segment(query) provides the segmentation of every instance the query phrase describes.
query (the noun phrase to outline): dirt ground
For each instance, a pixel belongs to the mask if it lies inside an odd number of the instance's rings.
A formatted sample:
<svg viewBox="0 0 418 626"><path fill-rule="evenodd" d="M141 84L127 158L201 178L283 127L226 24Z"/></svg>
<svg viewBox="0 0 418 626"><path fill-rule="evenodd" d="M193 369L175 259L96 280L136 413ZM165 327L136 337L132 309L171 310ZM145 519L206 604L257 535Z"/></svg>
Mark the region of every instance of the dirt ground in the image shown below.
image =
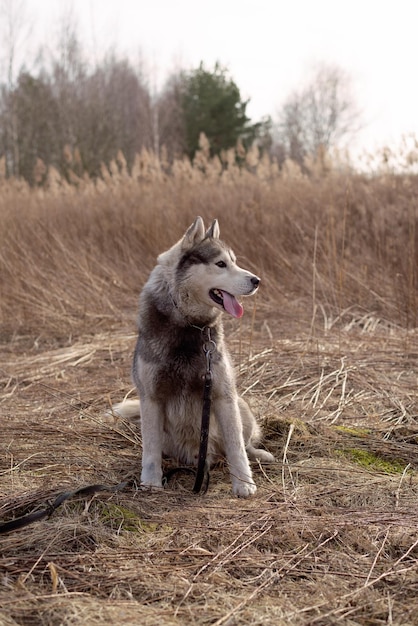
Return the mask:
<svg viewBox="0 0 418 626"><path fill-rule="evenodd" d="M285 326L271 316L254 323L249 314L240 325L228 321L229 343L236 365L239 386L265 429L264 445L276 456L275 465L254 467L258 493L248 501L232 497L227 467L221 464L212 471L208 493L197 496L192 493L193 477L179 474L161 492L138 489L141 448L140 434L136 426L104 415L108 407L132 390L129 372L136 331L133 324L59 342L39 343L21 334L1 346L1 516L2 522L45 506L59 492L94 483L113 485L129 477L135 484L120 492L70 499L47 519L1 537L0 623L6 625L140 624L195 625L344 625L418 624L418 429L417 425L418 339L417 331L407 331L370 316L350 318L323 329L295 323Z"/></svg>

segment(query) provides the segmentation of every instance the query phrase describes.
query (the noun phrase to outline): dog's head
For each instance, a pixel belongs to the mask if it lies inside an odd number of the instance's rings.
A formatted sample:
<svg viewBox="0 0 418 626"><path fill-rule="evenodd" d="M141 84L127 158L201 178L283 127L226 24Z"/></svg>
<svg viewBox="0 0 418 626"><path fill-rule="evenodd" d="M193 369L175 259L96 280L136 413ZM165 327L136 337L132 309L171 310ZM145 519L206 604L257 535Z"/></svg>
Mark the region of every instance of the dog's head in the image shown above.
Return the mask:
<svg viewBox="0 0 418 626"><path fill-rule="evenodd" d="M162 254L158 259L160 263L171 262L177 257L175 279L176 287L182 296L182 303L186 303L195 310L210 307L214 307L239 319L243 314L243 308L237 297L255 294L260 282L258 277L237 265L234 253L224 242L219 239L219 222L216 219L206 231L201 217L197 217L179 242L168 251Z"/></svg>

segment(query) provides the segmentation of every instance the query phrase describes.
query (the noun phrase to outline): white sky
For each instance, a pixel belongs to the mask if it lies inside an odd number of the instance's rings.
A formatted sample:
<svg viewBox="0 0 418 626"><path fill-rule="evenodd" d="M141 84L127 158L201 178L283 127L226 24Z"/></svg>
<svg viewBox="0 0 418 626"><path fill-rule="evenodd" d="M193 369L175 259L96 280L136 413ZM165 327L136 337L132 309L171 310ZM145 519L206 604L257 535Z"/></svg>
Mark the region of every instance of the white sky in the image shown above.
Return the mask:
<svg viewBox="0 0 418 626"><path fill-rule="evenodd" d="M127 54L134 61L142 56L153 83L160 87L169 72L177 68L195 68L202 60L209 69L217 60L228 67L244 98L251 98L247 113L255 121L268 114L274 118L281 103L305 78L314 63L331 62L340 66L352 76L356 101L363 114L365 127L358 139L359 145L371 150L377 145L398 140L402 133L418 132L418 0L208 0L204 2L197 0L25 0L26 12L33 25L31 39L52 46L61 17L71 8L79 26L80 38L86 51L97 58L112 47L121 54Z"/></svg>

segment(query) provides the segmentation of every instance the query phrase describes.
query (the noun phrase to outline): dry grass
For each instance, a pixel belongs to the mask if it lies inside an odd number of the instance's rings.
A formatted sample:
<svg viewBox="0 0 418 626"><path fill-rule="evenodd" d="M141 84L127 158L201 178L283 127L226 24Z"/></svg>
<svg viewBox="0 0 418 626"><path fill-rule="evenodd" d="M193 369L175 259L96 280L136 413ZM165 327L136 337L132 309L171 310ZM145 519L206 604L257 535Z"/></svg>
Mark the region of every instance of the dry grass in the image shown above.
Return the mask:
<svg viewBox="0 0 418 626"><path fill-rule="evenodd" d="M196 214L220 219L222 232L246 265L262 273L263 287L256 299L248 300L242 323L226 320L240 387L264 425L266 446L276 455L276 465L255 468L258 495L247 501L232 499L226 466L214 469L208 494L196 497L191 492L192 477L179 475L162 493L132 490L67 503L48 520L2 537L0 604L0 623L8 625L133 624L303 625L416 624L418 548L416 517L418 486L417 384L418 380L416 179L391 177L371 179L335 173L312 180L277 174L271 165L259 162L257 174L240 174L232 168L219 183L216 163L204 164L206 173L179 162L170 177L143 154L131 178L123 170L99 185L79 180L77 188L51 186L49 192L31 191L3 182L0 204L3 227L0 237L1 386L2 520L30 511L63 489L93 483L113 483L139 474L141 437L133 425L103 417L108 405L130 391L129 368L135 337L136 296L158 252L172 243Z"/></svg>

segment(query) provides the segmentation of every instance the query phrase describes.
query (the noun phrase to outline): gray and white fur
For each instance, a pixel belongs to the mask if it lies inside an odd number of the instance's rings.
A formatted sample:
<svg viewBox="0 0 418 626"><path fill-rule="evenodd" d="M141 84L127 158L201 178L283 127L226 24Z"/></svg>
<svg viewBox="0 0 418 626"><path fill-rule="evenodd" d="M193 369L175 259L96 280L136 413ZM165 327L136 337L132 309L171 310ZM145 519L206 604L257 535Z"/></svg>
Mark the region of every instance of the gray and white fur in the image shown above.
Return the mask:
<svg viewBox="0 0 418 626"><path fill-rule="evenodd" d="M141 482L143 486L162 487L162 456L166 455L185 464L196 465L199 451L203 390L206 359L203 349L202 328L208 327L216 348L212 356L212 400L207 461L212 465L220 456L226 456L230 471L233 493L244 498L255 493L256 489L248 459L271 463L275 459L269 452L255 447L260 440L260 429L248 405L237 393L233 367L224 340L222 313L226 312L237 318L242 316L244 310L236 297L253 295L259 286L260 278L238 266L233 251L219 239L219 227L216 219L206 232L202 218L198 216L181 239L167 251L159 255L157 263L140 295L138 325L139 329L133 364L133 378L141 400L128 400L113 407L114 412L128 418L140 415L143 447Z"/></svg>

